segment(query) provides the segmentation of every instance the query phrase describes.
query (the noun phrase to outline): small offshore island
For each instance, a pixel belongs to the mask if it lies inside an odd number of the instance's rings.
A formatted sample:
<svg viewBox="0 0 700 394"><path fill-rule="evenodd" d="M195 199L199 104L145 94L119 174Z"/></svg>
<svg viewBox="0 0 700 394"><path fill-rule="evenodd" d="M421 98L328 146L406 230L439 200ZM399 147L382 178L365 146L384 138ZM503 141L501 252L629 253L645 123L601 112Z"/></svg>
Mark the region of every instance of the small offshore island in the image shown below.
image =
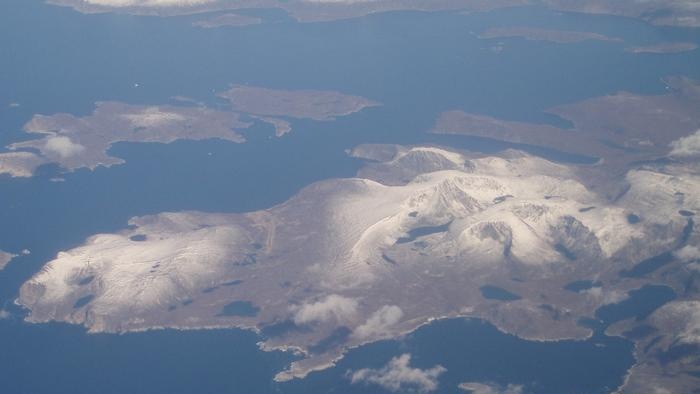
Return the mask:
<svg viewBox="0 0 700 394"><path fill-rule="evenodd" d="M620 39L612 38L596 33L575 31L553 30L548 30L536 28L520 27L511 27L507 28L492 28L480 34L478 38L487 39L505 38L520 37L528 40L539 41L547 41L557 43L575 43L589 40L610 41L617 42L621 41Z"/></svg>
<svg viewBox="0 0 700 394"><path fill-rule="evenodd" d="M16 255L0 250L0 271L4 269L16 256Z"/></svg>
<svg viewBox="0 0 700 394"><path fill-rule="evenodd" d="M662 43L653 45L632 47L625 49L628 51L633 53L644 54L669 54L686 52L691 51L698 49L697 45L693 43L683 42L669 42L667 43Z"/></svg>
<svg viewBox="0 0 700 394"><path fill-rule="evenodd" d="M230 102L232 110L214 110L197 103L189 106L177 105L132 105L116 102L98 102L92 115L77 117L69 114L35 115L24 127L25 132L43 137L7 145L10 152L0 153L0 175L5 173L13 177L32 177L39 166L55 163L64 171L73 171L80 168L93 170L99 166L107 167L123 163L122 159L108 155L109 148L116 142L169 143L179 140L193 140L218 139L235 143L244 143L245 139L240 131L249 128L256 121L273 125L276 137L280 137L292 131L291 119L307 119L319 121L329 121L381 104L364 98L335 92L307 90L287 91L245 86L236 86L218 95Z"/></svg>

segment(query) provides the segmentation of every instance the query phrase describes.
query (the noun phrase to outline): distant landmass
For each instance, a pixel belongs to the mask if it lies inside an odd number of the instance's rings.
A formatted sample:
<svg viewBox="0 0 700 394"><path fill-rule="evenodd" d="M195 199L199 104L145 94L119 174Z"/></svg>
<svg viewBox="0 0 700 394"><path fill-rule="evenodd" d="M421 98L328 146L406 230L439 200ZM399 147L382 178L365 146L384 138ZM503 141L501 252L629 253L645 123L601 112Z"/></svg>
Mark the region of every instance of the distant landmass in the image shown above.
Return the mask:
<svg viewBox="0 0 700 394"><path fill-rule="evenodd" d="M353 0L346 1L328 0L293 0L281 2L277 0L243 0L234 2L226 0L156 0L145 2L134 0L47 0L51 4L69 6L84 13L117 12L151 15L181 15L219 11L260 8L265 9L275 8L284 10L299 21L326 21L358 17L380 12L407 10L420 11L463 10L473 12L520 6L539 5L562 11L602 14L639 18L657 25L666 25L692 27L700 27L700 11L693 0L668 1L664 0L649 0L645 1L631 0L608 1L604 0L542 0L538 1L520 0Z"/></svg>

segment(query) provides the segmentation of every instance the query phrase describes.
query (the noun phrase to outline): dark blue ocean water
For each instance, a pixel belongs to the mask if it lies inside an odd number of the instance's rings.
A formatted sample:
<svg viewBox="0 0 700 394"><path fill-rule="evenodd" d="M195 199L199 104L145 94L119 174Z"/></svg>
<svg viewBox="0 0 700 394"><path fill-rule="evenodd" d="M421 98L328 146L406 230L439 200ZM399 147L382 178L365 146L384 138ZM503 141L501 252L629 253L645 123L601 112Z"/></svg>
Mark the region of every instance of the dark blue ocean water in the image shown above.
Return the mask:
<svg viewBox="0 0 700 394"><path fill-rule="evenodd" d="M20 128L35 113L90 114L96 101L107 100L154 104L167 103L171 96L182 95L220 106L213 94L233 83L282 88L330 89L367 97L385 104L333 122L295 122L292 134L273 139L271 127L258 126L246 132L248 143L239 145L220 141L178 142L171 144L118 144L111 150L128 164L92 172L84 170L65 176L66 183L49 182L56 169L46 168L33 179L0 179L0 249L17 252L25 248L32 250L0 273L0 305L10 308L19 286L60 250L76 246L91 234L122 229L131 215L190 209L217 212L239 212L265 208L283 201L314 180L353 175L361 164L343 152L362 142L413 143L430 142L489 152L513 146L490 140L426 135L438 113L452 108L509 119L566 125L561 119L541 113L548 107L623 90L649 94L662 92L661 77L680 74L700 78L700 51L671 55L634 55L623 51L620 43L594 42L564 45L515 39L483 41L473 35L489 27L520 25L593 31L628 40L628 46L676 39L700 42L699 31L655 28L630 19L553 13L539 8L511 9L485 14L399 12L331 23L297 24L272 12L260 12L270 23L242 28L196 29L188 24L197 17L160 18L119 15L83 15L34 0L4 0L0 6L0 146L25 138ZM347 369L381 365L395 355L410 351L419 367L441 363L449 369L440 382L450 391L460 380L524 383L539 393L600 392L619 383L631 360L631 346L622 340L602 337L590 341L543 344L517 340L478 322L460 320L429 325L403 341L374 344L351 352L340 366L291 384L273 385L270 378L290 359L290 355L257 352L255 335L234 330L180 333L169 331L117 336L84 334L80 328L58 325L29 326L22 323L19 310L11 319L0 322L0 392L5 393L176 393L359 392L368 388L350 385L343 377ZM593 159L522 147L557 160L583 162ZM499 41L506 49L498 55L489 48ZM8 108L10 101L22 104L17 108Z"/></svg>

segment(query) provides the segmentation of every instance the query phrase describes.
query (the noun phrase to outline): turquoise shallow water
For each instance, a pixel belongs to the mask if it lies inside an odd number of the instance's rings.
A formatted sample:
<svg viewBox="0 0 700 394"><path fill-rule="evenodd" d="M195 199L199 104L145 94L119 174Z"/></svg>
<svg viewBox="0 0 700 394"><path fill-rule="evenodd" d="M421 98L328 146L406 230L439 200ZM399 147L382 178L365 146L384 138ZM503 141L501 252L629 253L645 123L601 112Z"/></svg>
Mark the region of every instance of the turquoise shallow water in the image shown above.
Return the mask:
<svg viewBox="0 0 700 394"><path fill-rule="evenodd" d="M58 251L75 246L93 233L119 230L134 215L191 209L215 212L240 212L265 208L281 202L315 180L353 175L362 163L346 156L345 150L361 143L437 143L488 152L512 147L495 141L426 135L439 111L455 108L509 119L566 125L566 121L541 113L548 107L622 90L651 94L661 92L660 76L683 74L700 78L699 51L676 55L642 56L625 53L620 43L598 42L564 45L512 39L501 40L506 50L497 55L489 49L495 42L479 40L473 34L491 26L521 25L588 30L624 38L635 44L673 39L700 42L698 31L653 28L629 19L552 13L538 8L512 9L485 14L465 15L450 13L392 13L333 23L297 24L280 17L277 22L243 28L203 30L189 27L193 17L165 18L77 14L68 9L43 5L38 1L7 0L0 7L0 146L24 138L19 129L35 113L91 113L95 101L108 100L153 104L166 103L170 96L183 95L220 106L213 93L235 82L279 88L332 89L381 101L385 105L331 122L295 122L293 133L280 139L271 138L272 128L260 126L246 132L248 143L240 145L212 141L153 144L116 144L111 153L128 160L126 165L66 175L66 183L49 182L56 169L45 168L37 178L18 180L0 178L0 250L32 250L0 273L0 302L9 309L20 285ZM440 384L449 393L460 380L478 380L524 384L541 393L600 392L619 383L631 359L629 343L601 336L585 342L543 344L520 341L479 322L456 320L425 327L404 341L378 343L353 351L337 368L313 375L306 380L277 386L270 379L291 357L283 354L258 352L253 334L233 330L197 332L164 331L120 336L85 335L80 328L61 325L30 326L20 323L21 312L15 310L12 319L0 321L0 375L4 393L138 393L171 392L175 393L362 392L367 387L350 385L344 376L347 369L381 365L394 356L409 352L418 366L444 365L448 370ZM583 162L590 159L523 147L556 160ZM20 108L7 108L9 102L20 102Z"/></svg>

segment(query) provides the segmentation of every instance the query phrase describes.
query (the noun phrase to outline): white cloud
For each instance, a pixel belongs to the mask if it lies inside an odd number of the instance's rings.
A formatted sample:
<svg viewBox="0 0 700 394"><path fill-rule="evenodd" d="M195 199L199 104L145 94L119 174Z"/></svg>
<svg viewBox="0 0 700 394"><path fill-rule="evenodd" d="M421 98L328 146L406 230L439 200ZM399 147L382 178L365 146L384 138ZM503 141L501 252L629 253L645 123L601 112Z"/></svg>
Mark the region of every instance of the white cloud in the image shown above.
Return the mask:
<svg viewBox="0 0 700 394"><path fill-rule="evenodd" d="M495 384L487 384L481 383L467 382L459 385L459 388L465 391L469 391L473 394L522 394L524 393L522 385L516 385L510 384L505 387L501 387Z"/></svg>
<svg viewBox="0 0 700 394"><path fill-rule="evenodd" d="M0 320L3 320L8 319L11 317L11 313L8 311L4 309L0 309Z"/></svg>
<svg viewBox="0 0 700 394"><path fill-rule="evenodd" d="M36 168L45 162L45 159L31 152L17 151L19 152L8 152L0 153L0 174L8 174L13 177L31 177Z"/></svg>
<svg viewBox="0 0 700 394"><path fill-rule="evenodd" d="M216 0L85 0L88 4L112 7L130 7L134 6L149 7L187 6L201 5L203 4L212 3Z"/></svg>
<svg viewBox="0 0 700 394"><path fill-rule="evenodd" d="M356 328L353 334L354 337L361 339L372 337L379 337L387 335L389 331L403 316L403 311L398 306L392 305L386 305L381 308L371 315L364 324L361 325Z"/></svg>
<svg viewBox="0 0 700 394"><path fill-rule="evenodd" d="M128 114L122 115L131 122L134 127L153 127L165 125L170 123L179 122L186 120L186 117L178 113L163 111L157 107L149 107L135 114Z"/></svg>
<svg viewBox="0 0 700 394"><path fill-rule="evenodd" d="M54 136L47 138L44 147L44 153L51 153L59 155L63 159L76 155L84 151L85 147L77 143L74 143L69 137L63 136Z"/></svg>
<svg viewBox="0 0 700 394"><path fill-rule="evenodd" d="M324 299L315 303L305 304L300 307L293 308L294 312L294 322L297 324L306 324L314 322L325 322L333 320L337 322L342 322L351 319L356 315L358 306L358 301L354 299L333 294L328 296Z"/></svg>
<svg viewBox="0 0 700 394"><path fill-rule="evenodd" d="M434 391L438 388L438 377L447 370L439 364L429 369L424 370L417 368L413 368L409 366L411 358L411 354L405 354L391 359L387 365L379 369L361 369L352 373L350 377L352 384L362 383L378 385L387 390L394 391L424 393Z"/></svg>
<svg viewBox="0 0 700 394"><path fill-rule="evenodd" d="M700 249L694 246L688 245L674 252L675 257L683 262L688 262L700 259Z"/></svg>
<svg viewBox="0 0 700 394"><path fill-rule="evenodd" d="M620 302L624 300L628 297L627 293L615 290L606 290L601 287L593 287L582 292L604 305L611 304L615 304Z"/></svg>
<svg viewBox="0 0 700 394"><path fill-rule="evenodd" d="M700 130L695 132L695 133L672 142L670 145L672 149L670 153L671 156L680 157L687 157L700 156Z"/></svg>

